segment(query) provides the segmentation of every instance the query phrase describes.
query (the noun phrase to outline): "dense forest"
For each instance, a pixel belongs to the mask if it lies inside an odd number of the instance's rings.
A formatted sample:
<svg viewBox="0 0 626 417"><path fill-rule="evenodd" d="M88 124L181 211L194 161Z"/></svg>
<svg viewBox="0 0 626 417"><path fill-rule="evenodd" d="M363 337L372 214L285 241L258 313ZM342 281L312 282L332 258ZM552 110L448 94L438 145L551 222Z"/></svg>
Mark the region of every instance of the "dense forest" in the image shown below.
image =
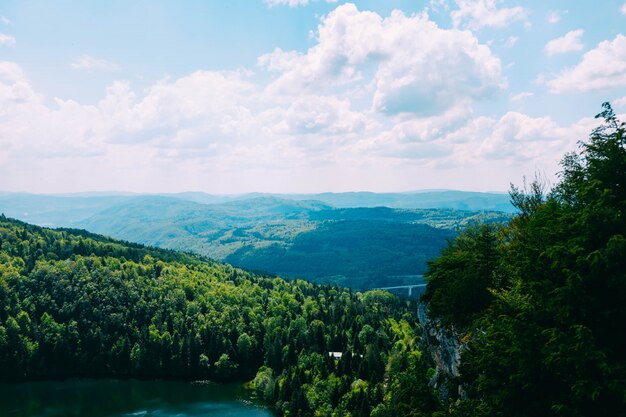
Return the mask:
<svg viewBox="0 0 626 417"><path fill-rule="evenodd" d="M51 230L0 217L0 378L7 380L77 376L211 379L217 381L251 381L259 398L276 408L279 414L293 416L385 416L408 415L409 409L427 415L440 405L428 387L426 356L419 351L413 307L382 291L359 293L337 287L315 285L299 280L270 279L187 254L128 244L77 230Z"/></svg>
<svg viewBox="0 0 626 417"><path fill-rule="evenodd" d="M426 268L426 260L438 255L449 239L468 223L508 221L510 215L500 212L466 211L442 209L343 208L337 209L316 201L296 201L266 197L209 205L161 197L144 197L103 211L77 224L80 228L121 239L169 249L189 251L216 259L245 269L288 278L300 278L315 282L337 284L355 289L367 289L404 284L397 276L422 274Z"/></svg>
<svg viewBox="0 0 626 417"><path fill-rule="evenodd" d="M257 396L283 416L463 417L479 416L626 416L626 338L623 333L626 306L626 127L605 103L600 125L576 152L563 157L559 183L549 191L539 179L511 191L511 199L518 212L508 224L472 224L447 244L440 256L428 262L428 286L422 300L427 304L432 322L457 334L461 348L460 372L448 378L447 398L439 397L433 386L435 370L415 318L414 304L381 291L358 292L337 287L260 276L197 256L121 242L75 229L49 230L0 216L0 376L6 380L77 376L197 378L219 381L248 381Z"/></svg>
<svg viewBox="0 0 626 417"><path fill-rule="evenodd" d="M449 239L468 223L508 221L511 214L484 210L502 206L494 203L506 201L506 195L442 191L436 192L387 194L361 193L274 196L270 195L243 195L232 201L220 201L218 197L199 193L190 193L170 195L52 196L17 194L0 195L0 211L11 217L43 226L74 227L120 239L158 247L196 253L249 270L287 278L300 278L319 283L337 284L359 290L415 283L415 275L422 275L426 268L426 260L438 255ZM324 198L335 204L350 204L396 203L475 208L471 211L440 208L418 209L403 209L384 207L339 208L309 198Z"/></svg>
<svg viewBox="0 0 626 417"><path fill-rule="evenodd" d="M460 374L452 383L460 385L459 402L451 401L450 414L454 416L626 416L626 338L624 334L626 315L626 125L617 120L609 104L605 103L603 112L598 115L604 121L580 147L580 151L563 157L559 184L549 191L538 179L522 190L512 186L511 197L519 212L507 226L477 226L468 229L449 244L440 257L430 262L427 276L429 283L424 299L428 301L431 315L448 328L454 328L461 334L462 348Z"/></svg>

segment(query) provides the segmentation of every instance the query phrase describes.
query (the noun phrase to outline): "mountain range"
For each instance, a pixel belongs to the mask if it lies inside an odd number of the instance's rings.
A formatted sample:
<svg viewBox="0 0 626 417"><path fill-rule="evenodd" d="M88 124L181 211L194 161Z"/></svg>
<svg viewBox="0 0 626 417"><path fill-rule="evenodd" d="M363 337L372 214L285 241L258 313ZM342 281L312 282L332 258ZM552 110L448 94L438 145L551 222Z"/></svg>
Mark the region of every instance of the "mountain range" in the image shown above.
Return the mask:
<svg viewBox="0 0 626 417"><path fill-rule="evenodd" d="M436 257L448 239L453 237L459 229L472 222L506 222L513 210L506 194L453 191L427 191L411 193L384 193L263 194L259 193L222 196L191 192L187 193L154 195L114 193L87 193L63 195L41 195L17 193L0 193L0 213L42 226L78 228L133 242L196 253L248 269L291 278L304 278L318 282L343 284L354 288L370 288L414 283L425 270L427 260Z"/></svg>

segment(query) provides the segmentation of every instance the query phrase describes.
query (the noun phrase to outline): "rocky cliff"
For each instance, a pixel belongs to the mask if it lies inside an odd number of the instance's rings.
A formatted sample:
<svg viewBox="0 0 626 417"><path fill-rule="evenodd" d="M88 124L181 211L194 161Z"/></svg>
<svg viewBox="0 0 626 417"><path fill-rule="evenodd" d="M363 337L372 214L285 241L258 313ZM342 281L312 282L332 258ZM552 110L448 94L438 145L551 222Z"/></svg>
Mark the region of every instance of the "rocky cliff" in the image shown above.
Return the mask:
<svg viewBox="0 0 626 417"><path fill-rule="evenodd" d="M432 386L438 390L442 399L447 403L452 399L465 397L465 391L462 386L458 384L457 380L460 375L459 369L462 352L466 346L461 342L461 337L455 329L443 326L439 320L429 317L428 312L428 303L419 302L418 305L418 319L422 327L422 339L426 349L432 357L436 365L436 371L430 382Z"/></svg>

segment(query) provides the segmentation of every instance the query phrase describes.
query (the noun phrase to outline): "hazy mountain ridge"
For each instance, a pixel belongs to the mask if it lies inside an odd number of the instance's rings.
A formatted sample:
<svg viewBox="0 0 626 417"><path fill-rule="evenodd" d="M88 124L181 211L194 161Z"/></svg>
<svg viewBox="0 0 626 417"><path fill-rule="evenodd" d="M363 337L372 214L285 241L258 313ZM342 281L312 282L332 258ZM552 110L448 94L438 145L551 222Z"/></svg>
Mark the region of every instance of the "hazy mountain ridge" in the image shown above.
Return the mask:
<svg viewBox="0 0 626 417"><path fill-rule="evenodd" d="M26 194L0 194L0 212L41 225L80 228L124 240L171 249L190 251L250 269L288 277L298 277L324 282L339 282L353 287L364 288L401 283L388 281L388 276L421 274L425 271L426 260L435 257L455 231L472 222L508 221L509 215L501 212L463 211L450 208L421 209L413 208L368 207L364 205L386 202L396 204L422 199L422 203L442 204L446 200L451 207L477 205L482 201L473 192L431 192L399 194L351 193L304 195L275 195L255 193L242 196L219 197L201 193L185 193L170 195L87 195L41 196ZM487 205L494 205L502 196L495 194L486 196ZM336 204L361 204L365 206L351 208L335 207L328 202ZM211 200L211 204L198 202Z"/></svg>
<svg viewBox="0 0 626 417"><path fill-rule="evenodd" d="M251 193L236 195L216 195L199 192L192 192L152 194L140 194L116 192L93 192L62 194L40 194L5 192L0 192L0 211L6 215L40 224L46 223L51 226L67 226L86 219L107 209L133 201L164 198L207 205L217 205L243 207L238 203L260 199L274 199L283 201L319 203L336 208L365 208L382 207L416 209L420 208L431 209L449 209L479 211L500 211L513 214L515 210L510 203L508 193L488 193L446 190L398 193L347 192L342 193L294 194Z"/></svg>

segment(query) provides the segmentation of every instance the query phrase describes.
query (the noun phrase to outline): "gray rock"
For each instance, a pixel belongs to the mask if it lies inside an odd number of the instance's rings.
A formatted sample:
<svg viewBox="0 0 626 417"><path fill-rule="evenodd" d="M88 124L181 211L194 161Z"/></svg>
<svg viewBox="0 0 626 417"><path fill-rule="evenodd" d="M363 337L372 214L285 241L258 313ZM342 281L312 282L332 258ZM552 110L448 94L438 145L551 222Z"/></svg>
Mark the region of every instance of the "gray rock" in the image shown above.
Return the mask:
<svg viewBox="0 0 626 417"><path fill-rule="evenodd" d="M459 385L457 380L460 375L461 354L466 347L461 341L461 337L457 330L453 328L449 328L443 325L440 320L429 317L428 312L428 303L419 302L417 311L418 319L422 328L422 339L426 348L436 365L436 371L430 382L431 386L438 390L440 397L447 405L452 397L456 398L465 399L465 391L463 387ZM450 389L456 391L456 395L451 395Z"/></svg>

